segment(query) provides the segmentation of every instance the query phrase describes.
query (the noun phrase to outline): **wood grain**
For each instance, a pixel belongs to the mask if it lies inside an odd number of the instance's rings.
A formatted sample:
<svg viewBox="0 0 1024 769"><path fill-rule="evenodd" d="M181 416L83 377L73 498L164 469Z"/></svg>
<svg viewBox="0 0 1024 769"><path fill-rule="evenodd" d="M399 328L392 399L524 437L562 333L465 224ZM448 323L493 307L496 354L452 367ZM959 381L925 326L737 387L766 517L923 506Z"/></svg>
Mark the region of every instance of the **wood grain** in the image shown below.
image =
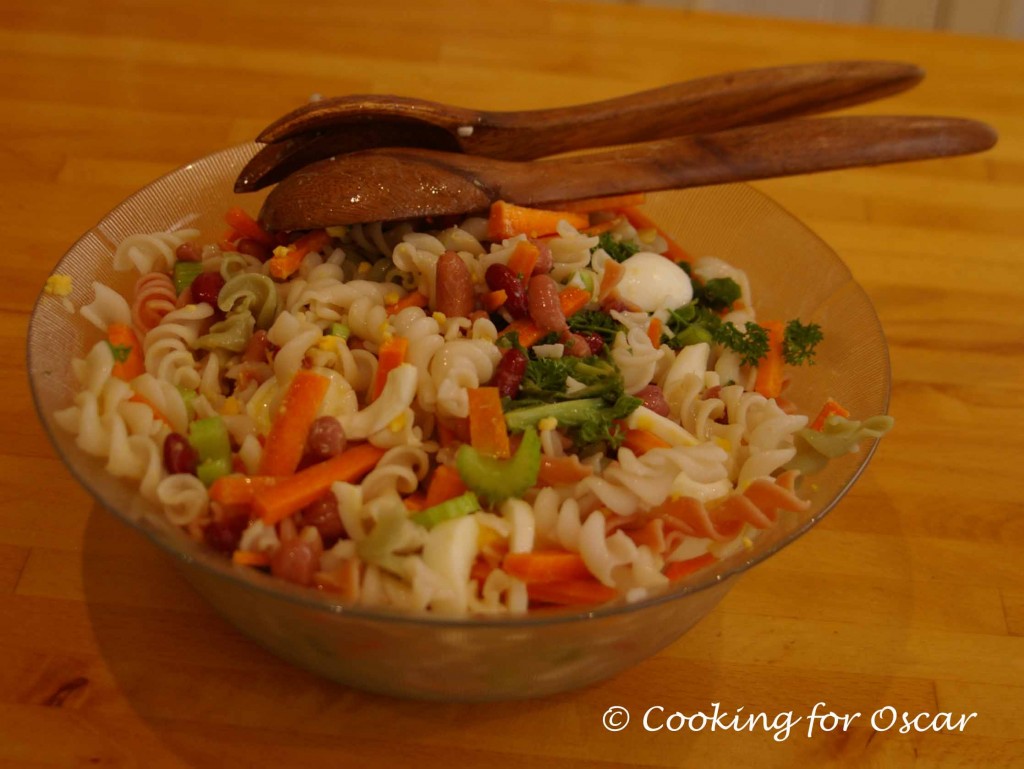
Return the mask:
<svg viewBox="0 0 1024 769"><path fill-rule="evenodd" d="M92 2L7 0L0 18L0 232L7 268L0 309L0 677L0 767L392 766L727 767L1012 767L1024 765L1024 474L1024 313L1024 85L1024 49L1012 42L892 30L745 19L644 7L531 0L332 2L101 0ZM856 108L860 114L951 114L991 122L1001 142L986 155L761 182L756 185L805 220L842 255L875 303L890 342L894 376L892 411L898 423L853 491L816 529L744 577L711 616L664 652L604 684L532 703L426 705L363 694L316 679L277 660L227 626L191 591L168 559L95 506L60 464L35 418L24 365L24 336L31 307L52 265L79 235L138 186L191 159L255 136L269 122L318 94L385 92L497 110L534 109L598 100L727 70L864 56L914 61L929 73L921 86L884 104ZM759 732L644 732L638 721L653 704L692 714L717 702L725 709L806 715L817 701L837 712L977 712L963 733L879 731L862 716L848 732L807 734L802 722L785 742ZM630 708L634 722L621 733L605 732L600 717L611 704Z"/></svg>

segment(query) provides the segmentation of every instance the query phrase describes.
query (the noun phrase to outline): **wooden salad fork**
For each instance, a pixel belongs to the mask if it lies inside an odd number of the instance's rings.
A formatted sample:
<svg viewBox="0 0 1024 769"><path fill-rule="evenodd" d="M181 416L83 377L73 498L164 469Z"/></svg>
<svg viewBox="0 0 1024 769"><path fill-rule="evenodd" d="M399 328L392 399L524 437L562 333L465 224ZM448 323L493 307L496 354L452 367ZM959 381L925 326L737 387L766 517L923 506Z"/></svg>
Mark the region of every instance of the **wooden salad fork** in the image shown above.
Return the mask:
<svg viewBox="0 0 1024 769"><path fill-rule="evenodd" d="M266 144L241 171L234 188L238 192L252 191L274 183L315 161L377 147L413 147L512 160L528 160L571 151L710 132L830 111L874 100L909 89L921 81L925 73L914 65L887 61L838 61L749 70L711 76L598 102L552 109L506 112L482 111L398 96L360 95L325 99L301 107L271 124L257 138Z"/></svg>

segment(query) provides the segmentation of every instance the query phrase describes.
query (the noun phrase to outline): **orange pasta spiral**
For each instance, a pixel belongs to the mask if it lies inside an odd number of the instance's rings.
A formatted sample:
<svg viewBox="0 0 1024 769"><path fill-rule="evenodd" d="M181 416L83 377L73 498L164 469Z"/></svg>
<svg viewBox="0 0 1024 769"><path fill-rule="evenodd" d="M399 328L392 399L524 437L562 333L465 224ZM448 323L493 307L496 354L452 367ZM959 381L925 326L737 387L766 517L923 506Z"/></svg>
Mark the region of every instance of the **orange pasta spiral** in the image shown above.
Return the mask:
<svg viewBox="0 0 1024 769"><path fill-rule="evenodd" d="M132 321L137 331L144 334L159 324L165 315L175 309L177 298L172 280L168 275L158 272L152 272L141 276L135 284L133 301L131 307Z"/></svg>

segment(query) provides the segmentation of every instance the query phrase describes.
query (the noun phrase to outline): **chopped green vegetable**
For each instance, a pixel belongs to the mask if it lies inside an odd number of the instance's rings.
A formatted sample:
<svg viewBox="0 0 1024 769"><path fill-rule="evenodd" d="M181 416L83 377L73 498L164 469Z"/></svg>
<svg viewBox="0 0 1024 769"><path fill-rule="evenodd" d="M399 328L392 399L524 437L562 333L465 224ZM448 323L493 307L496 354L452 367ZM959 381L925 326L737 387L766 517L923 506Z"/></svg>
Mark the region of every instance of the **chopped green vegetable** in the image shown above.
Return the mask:
<svg viewBox="0 0 1024 769"><path fill-rule="evenodd" d="M187 416L190 421L194 419L195 415L195 402L198 395L197 391L180 386L177 386L177 390L183 400L185 407Z"/></svg>
<svg viewBox="0 0 1024 769"><path fill-rule="evenodd" d="M180 296L203 271L203 266L201 262L179 261L174 263L173 272L173 281L176 293Z"/></svg>
<svg viewBox="0 0 1024 769"><path fill-rule="evenodd" d="M539 437L534 429L521 428L526 430L519 447L510 459L502 460L483 455L468 444L461 445L456 456L456 466L462 480L470 490L491 503L498 503L508 498L520 496L536 483L540 467L541 454Z"/></svg>
<svg viewBox="0 0 1024 769"><path fill-rule="evenodd" d="M738 283L730 278L715 278L701 284L695 282L694 288L701 304L717 312L731 310L732 306L741 296L742 292Z"/></svg>
<svg viewBox="0 0 1024 769"><path fill-rule="evenodd" d="M606 444L616 449L623 437L615 422L627 417L643 403L641 399L622 394L613 403L598 397L531 405L506 412L506 422L510 431L522 431L534 426L543 419L554 418L560 427L567 427L580 452L584 453L597 444Z"/></svg>
<svg viewBox="0 0 1024 769"><path fill-rule="evenodd" d="M114 345L107 341L107 344L114 358L117 363L125 363L130 355L132 348L130 345Z"/></svg>
<svg viewBox="0 0 1024 769"><path fill-rule="evenodd" d="M339 337L343 339L348 339L351 332L350 328L346 325L341 323L336 322L331 324L330 329L330 335Z"/></svg>
<svg viewBox="0 0 1024 769"><path fill-rule="evenodd" d="M193 421L189 426L189 442L196 451L200 461L230 457L231 452L229 435L223 420L219 417L211 417Z"/></svg>
<svg viewBox="0 0 1024 769"><path fill-rule="evenodd" d="M568 328L575 333L591 332L598 334L609 346L613 343L616 335L619 331L624 330L624 326L609 314L600 310L590 309L583 309L567 318Z"/></svg>
<svg viewBox="0 0 1024 769"><path fill-rule="evenodd" d="M219 459L209 459L202 462L196 467L196 475L202 481L205 486L209 487L219 478L232 472L232 463L230 459L217 458Z"/></svg>
<svg viewBox="0 0 1024 769"><path fill-rule="evenodd" d="M477 497L471 490L466 493L416 513L410 519L415 523L429 529L445 521L471 514L482 508Z"/></svg>
<svg viewBox="0 0 1024 769"><path fill-rule="evenodd" d="M792 365L799 365L803 363L814 364L813 358L816 346L824 338L819 324L803 324L797 319L793 319L787 324L784 335L783 353L786 362Z"/></svg>
<svg viewBox="0 0 1024 769"><path fill-rule="evenodd" d="M639 246L629 241L620 241L615 239L610 232L605 232L600 235L598 245L594 250L598 248L602 249L613 259L618 262L624 261L639 251Z"/></svg>
<svg viewBox="0 0 1024 769"><path fill-rule="evenodd" d="M741 363L751 366L757 365L758 361L768 353L769 347L768 331L754 322L747 322L743 331L731 323L721 323L712 333L715 341L741 355Z"/></svg>
<svg viewBox="0 0 1024 769"><path fill-rule="evenodd" d="M547 402L595 397L601 397L610 402L615 402L622 393L622 377L616 366L608 359L598 356L581 357L544 358L528 361L519 392L519 399ZM567 386L570 377L583 386L569 392Z"/></svg>

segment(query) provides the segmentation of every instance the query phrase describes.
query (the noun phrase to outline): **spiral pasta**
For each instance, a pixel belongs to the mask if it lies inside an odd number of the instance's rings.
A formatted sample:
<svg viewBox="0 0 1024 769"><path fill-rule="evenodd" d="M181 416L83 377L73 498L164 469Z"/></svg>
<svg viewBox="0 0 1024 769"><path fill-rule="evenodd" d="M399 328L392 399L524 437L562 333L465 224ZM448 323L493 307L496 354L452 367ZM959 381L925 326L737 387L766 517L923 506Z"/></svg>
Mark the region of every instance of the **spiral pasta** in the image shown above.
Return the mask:
<svg viewBox="0 0 1024 769"><path fill-rule="evenodd" d="M808 417L758 383L757 319L744 271L712 256L697 259L688 274L670 267L665 280L679 282L693 300L678 308L626 293L625 265L638 249L647 260L669 249L664 234L615 210L592 214L590 230L561 221L538 238L533 230L496 238L487 219L473 217L436 231L416 222L363 224L311 234L318 247L282 272L224 241L186 249L190 260L201 254L202 290L179 285L189 270L172 270L178 247L197 238L195 230L132 236L117 246L115 268L140 270L131 302L100 283L81 312L103 335L120 324L134 324L140 348L100 340L71 365L79 387L72 402L53 416L84 452L104 460L109 473L138 485L141 496L159 506L170 524L247 564L352 603L449 614L524 612L538 606L640 600L684 575L694 559L715 560L746 544L781 516L808 508L796 493L796 466L815 467L888 430L888 422L830 420L827 431L808 428Z"/></svg>

